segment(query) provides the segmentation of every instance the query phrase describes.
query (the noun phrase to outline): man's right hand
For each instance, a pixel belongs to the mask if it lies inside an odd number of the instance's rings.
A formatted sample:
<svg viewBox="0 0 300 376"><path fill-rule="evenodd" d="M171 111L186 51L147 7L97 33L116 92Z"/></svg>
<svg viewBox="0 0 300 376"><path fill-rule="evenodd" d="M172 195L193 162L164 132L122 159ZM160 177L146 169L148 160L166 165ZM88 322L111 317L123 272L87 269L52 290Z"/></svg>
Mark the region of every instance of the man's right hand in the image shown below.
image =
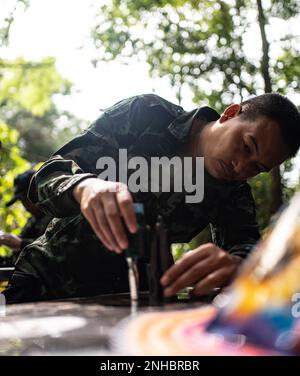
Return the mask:
<svg viewBox="0 0 300 376"><path fill-rule="evenodd" d="M136 216L134 210L132 197L126 185L122 183L105 181L97 178L89 178L77 184L73 191L73 195L76 201L80 204L81 212L88 221L95 233L107 248L118 253L120 253L128 247L128 241L125 229L121 218L122 216L128 229L131 233L135 233L137 230Z"/></svg>

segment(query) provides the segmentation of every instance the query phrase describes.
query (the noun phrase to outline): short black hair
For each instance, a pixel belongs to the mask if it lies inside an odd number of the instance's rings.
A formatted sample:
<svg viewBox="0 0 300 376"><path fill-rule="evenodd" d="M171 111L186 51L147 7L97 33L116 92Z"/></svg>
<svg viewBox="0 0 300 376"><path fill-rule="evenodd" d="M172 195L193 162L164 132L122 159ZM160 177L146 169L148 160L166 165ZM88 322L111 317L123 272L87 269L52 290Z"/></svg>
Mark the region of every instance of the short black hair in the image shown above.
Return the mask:
<svg viewBox="0 0 300 376"><path fill-rule="evenodd" d="M265 117L275 122L279 125L284 144L287 146L290 152L290 157L294 156L297 152L300 146L300 114L296 106L286 97L277 93L268 93L251 98L241 103L242 107L242 111L241 116L250 120L254 120L260 117Z"/></svg>

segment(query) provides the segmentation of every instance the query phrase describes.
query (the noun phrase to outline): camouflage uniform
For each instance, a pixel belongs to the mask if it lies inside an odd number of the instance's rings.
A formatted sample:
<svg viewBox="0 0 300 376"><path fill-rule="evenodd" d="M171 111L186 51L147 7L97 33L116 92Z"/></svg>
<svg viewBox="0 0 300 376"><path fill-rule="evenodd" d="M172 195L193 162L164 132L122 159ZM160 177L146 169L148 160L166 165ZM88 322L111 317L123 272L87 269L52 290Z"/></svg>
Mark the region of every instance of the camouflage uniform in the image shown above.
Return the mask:
<svg viewBox="0 0 300 376"><path fill-rule="evenodd" d="M28 220L26 224L23 228L19 236L22 240L22 242L21 249L30 244L44 233L49 223L53 217L53 216L47 214L41 213L41 215L37 216L32 215Z"/></svg>
<svg viewBox="0 0 300 376"><path fill-rule="evenodd" d="M14 250L11 256L7 257L0 257L0 267L12 267L15 263L20 252L25 246L30 244L44 233L49 223L53 217L46 214L42 212L36 212L35 214L31 213L31 217L27 221L25 225L18 236L21 240L21 245L18 251ZM34 170L30 169L16 176L14 180L14 195L4 206L9 207L17 201L25 197L29 188L31 178L35 174Z"/></svg>
<svg viewBox="0 0 300 376"><path fill-rule="evenodd" d="M30 296L30 300L66 297L128 291L127 268L123 255L118 255L107 250L96 237L88 223L80 213L80 207L73 197L72 192L75 185L82 180L97 176L96 161L100 156L111 156L118 162L118 150L125 147L128 151L128 158L135 155L147 158L164 156L173 157L187 143L193 119L196 117L205 123L218 120L219 114L207 106L187 113L183 108L152 94L133 97L119 102L110 108L103 110L103 114L84 132L64 146L49 160L43 165L32 181L28 197L42 210L57 218L52 221L44 235L22 251L17 263L17 272L31 278L30 286L34 286L35 293ZM259 237L258 227L255 218L255 208L249 185L245 182L228 182L217 180L205 172L205 192L203 201L195 204L185 204L185 193L133 193L134 201L144 202L148 224L154 222L158 214L162 215L169 230L170 242L188 242L210 223L213 230L213 238L216 244L232 254L245 257ZM12 287L17 288L17 275L12 281ZM21 297L17 301L25 300Z"/></svg>
<svg viewBox="0 0 300 376"><path fill-rule="evenodd" d="M44 233L49 223L53 217L49 215L42 213L38 216L31 216L26 223L21 232L18 236L22 239L20 250L21 248L21 251L24 247L30 244ZM13 267L20 253L21 252L15 250L10 257L0 257L0 267Z"/></svg>

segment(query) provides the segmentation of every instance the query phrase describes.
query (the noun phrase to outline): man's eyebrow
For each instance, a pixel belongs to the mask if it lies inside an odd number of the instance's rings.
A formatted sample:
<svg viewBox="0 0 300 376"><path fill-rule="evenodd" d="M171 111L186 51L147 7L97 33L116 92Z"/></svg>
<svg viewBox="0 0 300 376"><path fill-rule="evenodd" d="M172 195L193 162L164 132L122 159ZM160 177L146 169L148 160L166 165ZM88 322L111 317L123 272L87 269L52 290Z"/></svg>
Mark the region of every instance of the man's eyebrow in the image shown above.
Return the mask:
<svg viewBox="0 0 300 376"><path fill-rule="evenodd" d="M255 146L256 152L258 156L259 152L259 151L257 143L255 139L251 134L250 137L252 141ZM268 172L272 169L268 167L260 163L259 162L259 166L261 166L263 171L261 172Z"/></svg>

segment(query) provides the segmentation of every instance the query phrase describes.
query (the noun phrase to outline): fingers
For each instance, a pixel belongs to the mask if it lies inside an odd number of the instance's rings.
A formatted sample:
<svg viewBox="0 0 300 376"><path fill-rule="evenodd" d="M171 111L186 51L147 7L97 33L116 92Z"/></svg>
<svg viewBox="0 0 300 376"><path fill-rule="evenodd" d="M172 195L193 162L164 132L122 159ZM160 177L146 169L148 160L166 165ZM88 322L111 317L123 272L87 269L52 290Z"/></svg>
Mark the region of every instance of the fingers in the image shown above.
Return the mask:
<svg viewBox="0 0 300 376"><path fill-rule="evenodd" d="M210 262L209 258L207 258L195 264L194 266L187 270L181 275L170 285L168 285L164 292L165 296L170 296L175 295L179 291L185 287L194 285L198 280L203 278L212 271L214 270L214 265Z"/></svg>
<svg viewBox="0 0 300 376"><path fill-rule="evenodd" d="M206 251L210 248L205 245L195 250L189 252L178 261L169 269L165 273L161 279L161 284L164 286L170 285L172 283L184 273L191 268L197 263L209 256L209 252Z"/></svg>
<svg viewBox="0 0 300 376"><path fill-rule="evenodd" d="M236 261L233 257L223 250L211 243L208 243L192 251L187 254L167 271L161 279L161 284L165 287L164 292L165 297L174 295L180 290L185 287L197 284L192 294L201 295L209 293L213 288L225 283L233 276L238 267L240 260Z"/></svg>
<svg viewBox="0 0 300 376"><path fill-rule="evenodd" d="M96 209L97 217L95 214L92 208L87 208L84 212L84 214L86 218L90 224L93 230L97 236L108 249L112 251L118 249L117 244L111 232L105 217L104 211L102 206L100 202L99 205Z"/></svg>
<svg viewBox="0 0 300 376"><path fill-rule="evenodd" d="M219 269L209 274L198 283L193 290L192 294L197 296L206 295L213 291L213 289L217 287L222 287L229 280L232 275L232 270L229 269L224 267L224 268Z"/></svg>
<svg viewBox="0 0 300 376"><path fill-rule="evenodd" d="M89 222L93 230L106 247L119 253L124 249L128 248L128 242L127 235L124 224L120 216L122 216L129 231L133 233L137 231L137 224L131 195L126 185L121 183L107 182L100 179L86 179L84 184L78 184L77 191L73 193L80 204L81 210L83 214Z"/></svg>
<svg viewBox="0 0 300 376"><path fill-rule="evenodd" d="M111 245L112 249L113 250L119 253L121 252L121 248L117 241L112 229L111 225L109 224L107 216L105 212L105 209L101 203L101 210L100 210L96 212L94 210L94 215L97 221L99 229L102 231L105 237Z"/></svg>
<svg viewBox="0 0 300 376"><path fill-rule="evenodd" d="M137 225L136 216L134 211L133 202L131 195L126 186L124 186L120 185L121 188L119 190L116 195L116 197L119 209L128 229L131 233L135 233L137 230Z"/></svg>
<svg viewBox="0 0 300 376"><path fill-rule="evenodd" d="M124 226L121 220L120 213L113 193L107 193L104 200L102 202L104 209L105 215L111 231L117 243L119 248L119 253L122 249L126 249L128 246L128 241Z"/></svg>

